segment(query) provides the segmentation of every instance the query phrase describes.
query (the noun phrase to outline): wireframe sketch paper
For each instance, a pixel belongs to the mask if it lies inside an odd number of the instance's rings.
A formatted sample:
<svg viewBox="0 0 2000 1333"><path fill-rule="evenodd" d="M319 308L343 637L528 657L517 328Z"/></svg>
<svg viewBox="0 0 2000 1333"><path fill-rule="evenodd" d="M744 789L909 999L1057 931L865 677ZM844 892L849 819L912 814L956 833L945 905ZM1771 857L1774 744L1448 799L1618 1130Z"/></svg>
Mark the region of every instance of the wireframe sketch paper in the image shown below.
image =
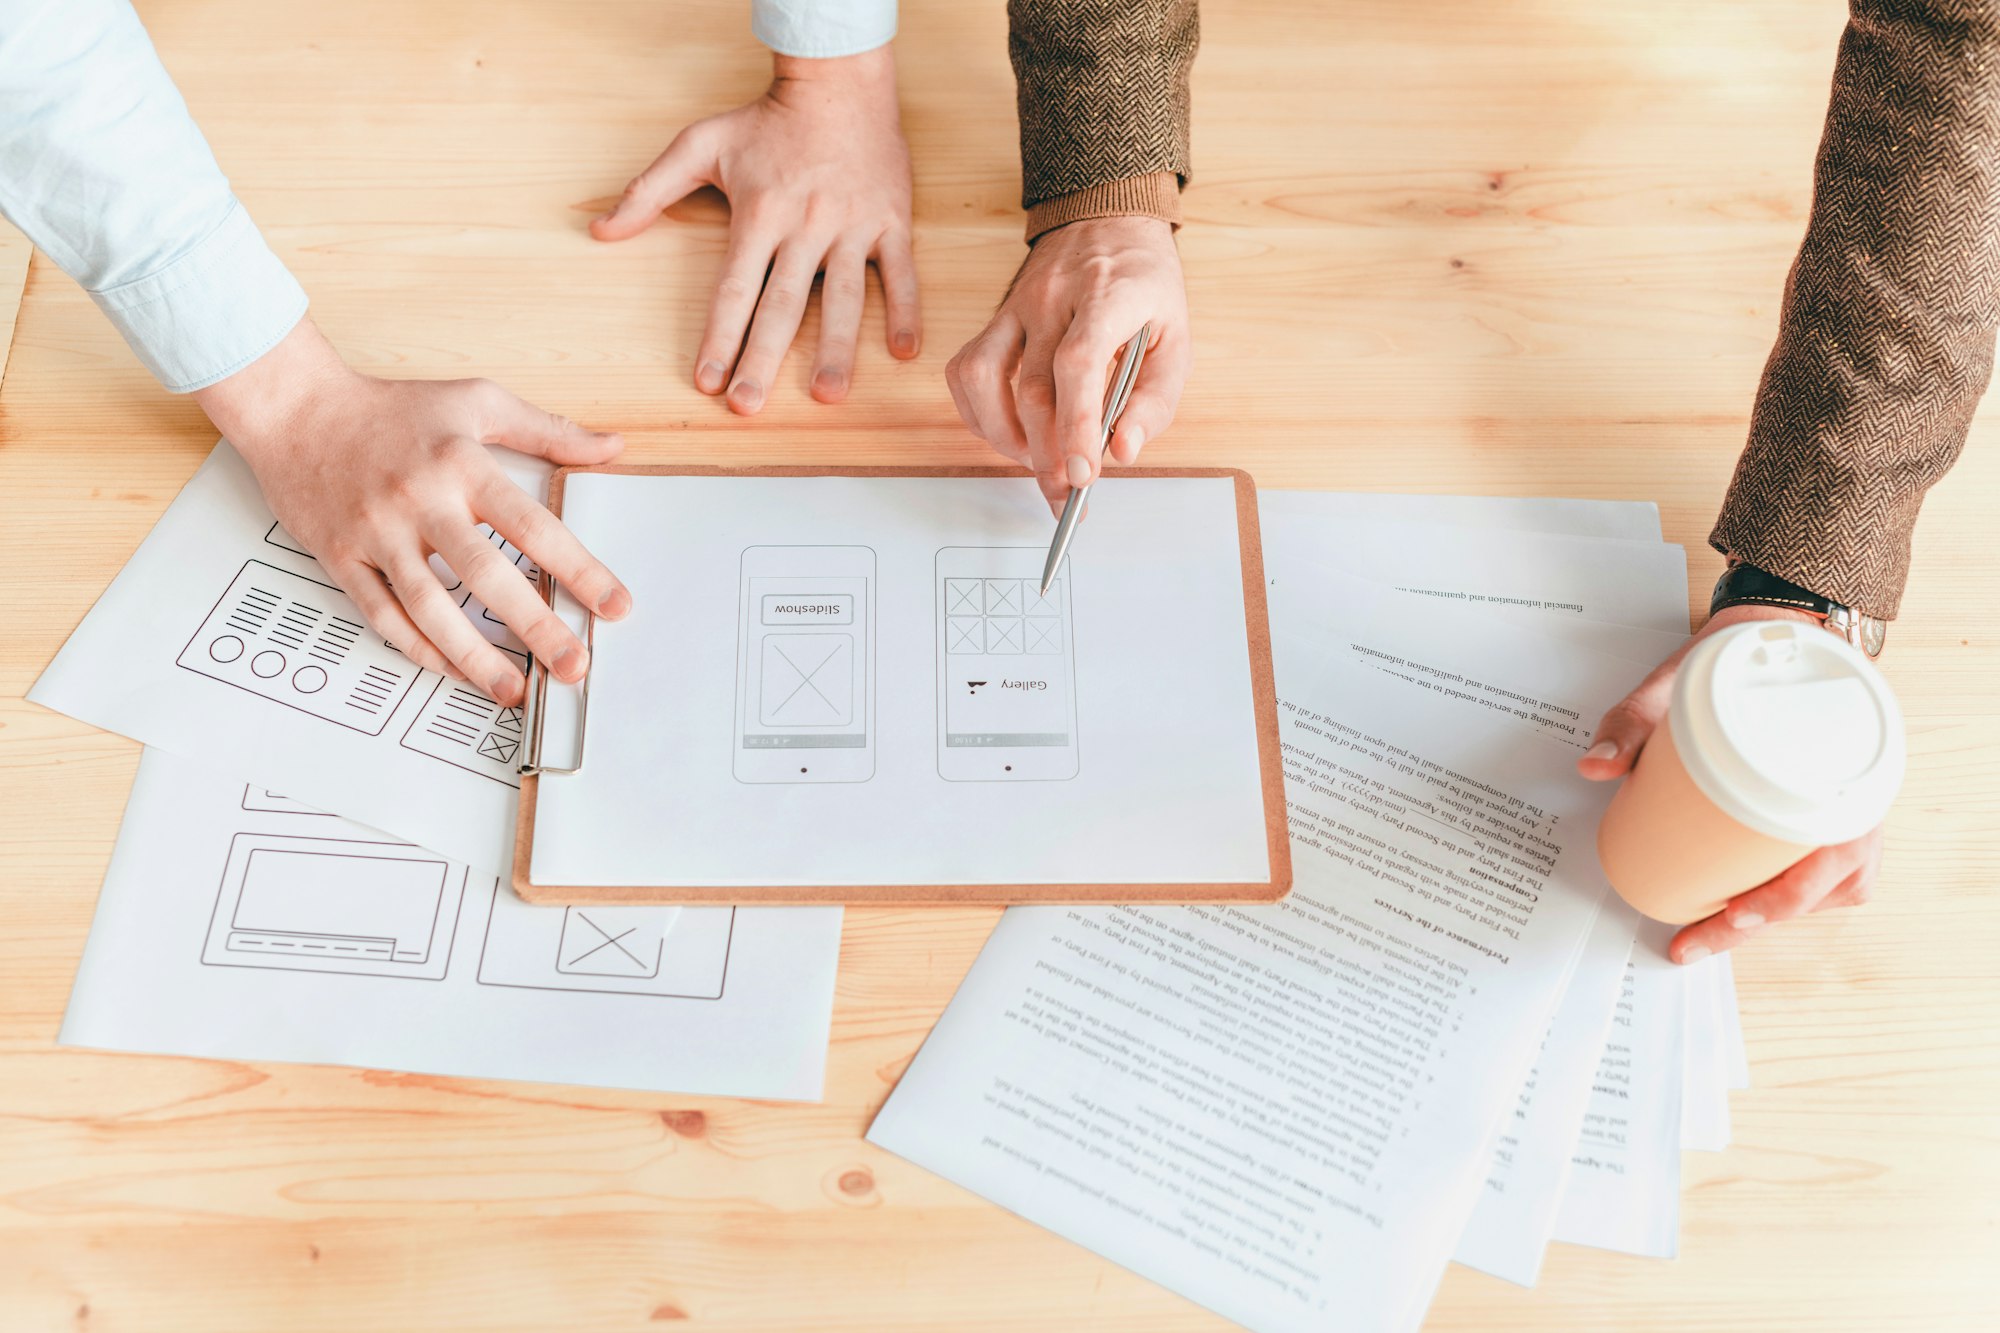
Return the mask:
<svg viewBox="0 0 2000 1333"><path fill-rule="evenodd" d="M317 808L334 811L494 874L509 866L523 724L521 709L500 707L477 691L417 667L366 625L356 608L265 506L249 468L225 441L212 452L30 691L31 701L228 771ZM441 574L476 627L525 666L526 649L440 565ZM510 451L493 451L517 484L539 494L549 468ZM538 574L531 561L496 535L489 539L529 577Z"/></svg>
<svg viewBox="0 0 2000 1333"><path fill-rule="evenodd" d="M523 903L490 873L208 770L182 756L148 748L140 766L60 1035L64 1044L218 1058L332 1063L432 1073L693 1093L808 1100L820 1097L842 918L841 908L540 907Z"/></svg>
<svg viewBox="0 0 2000 1333"><path fill-rule="evenodd" d="M1045 597L1038 587L1051 527L1047 507L1029 477L704 475L569 473L560 502L564 520L630 587L636 608L628 620L598 626L580 773L541 777L536 793L531 875L534 886L697 886L740 895L762 887L1055 885L1101 895L1122 884L1269 885L1275 810L1267 811L1235 479L1126 477L1095 511ZM578 732L551 712L544 762L568 766ZM920 811L920 836L883 836L909 822Z"/></svg>
<svg viewBox="0 0 2000 1333"><path fill-rule="evenodd" d="M1281 676L1281 712L1299 881L1285 903L1241 908L1010 909L869 1134L870 1139L1253 1329L1413 1328L1484 1187L1491 1150L1597 914L1603 890L1587 835L1600 795L1570 778L1571 750L1470 710L1444 711L1389 676L1335 661L1314 679Z"/></svg>

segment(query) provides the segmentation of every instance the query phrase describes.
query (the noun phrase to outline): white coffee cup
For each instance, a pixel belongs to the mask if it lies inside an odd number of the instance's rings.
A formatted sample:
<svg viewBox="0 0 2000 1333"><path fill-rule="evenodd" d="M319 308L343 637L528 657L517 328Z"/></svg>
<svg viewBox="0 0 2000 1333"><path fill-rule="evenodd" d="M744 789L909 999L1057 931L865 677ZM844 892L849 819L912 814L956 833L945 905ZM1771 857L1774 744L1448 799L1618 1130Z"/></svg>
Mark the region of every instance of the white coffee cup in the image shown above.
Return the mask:
<svg viewBox="0 0 2000 1333"><path fill-rule="evenodd" d="M1904 722L1887 682L1866 656L1822 628L1800 620L1749 621L1706 637L1679 666L1667 719L1658 727L1605 814L1597 839L1601 863L1613 887L1636 909L1654 919L1677 924L1702 919L1814 850L1858 838L1880 824L1900 788L1905 766Z"/></svg>

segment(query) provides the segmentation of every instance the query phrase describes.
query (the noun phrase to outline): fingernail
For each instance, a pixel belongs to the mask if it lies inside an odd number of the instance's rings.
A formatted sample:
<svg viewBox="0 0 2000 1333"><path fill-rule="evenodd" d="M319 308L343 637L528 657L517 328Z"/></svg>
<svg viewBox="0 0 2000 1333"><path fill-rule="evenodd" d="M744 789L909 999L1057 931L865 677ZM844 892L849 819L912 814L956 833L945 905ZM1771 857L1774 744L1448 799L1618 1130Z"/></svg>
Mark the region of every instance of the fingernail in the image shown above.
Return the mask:
<svg viewBox="0 0 2000 1333"><path fill-rule="evenodd" d="M1765 923L1765 917L1759 913L1751 912L1738 914L1731 922L1734 928L1747 931L1762 927Z"/></svg>
<svg viewBox="0 0 2000 1333"><path fill-rule="evenodd" d="M731 390L730 394L732 401L744 408L754 410L761 405L764 395L763 389L757 382L749 380L740 380Z"/></svg>
<svg viewBox="0 0 2000 1333"><path fill-rule="evenodd" d="M513 697L517 678L510 672L501 672L493 677L489 684L489 694L498 702L505 703Z"/></svg>
<svg viewBox="0 0 2000 1333"><path fill-rule="evenodd" d="M1092 468L1089 460L1080 455L1071 455L1066 462L1066 477L1072 487L1080 488L1090 484L1092 480Z"/></svg>
<svg viewBox="0 0 2000 1333"><path fill-rule="evenodd" d="M551 665L551 670L559 677L566 676L577 669L581 662L581 653L579 649L572 647L563 650L555 659Z"/></svg>
<svg viewBox="0 0 2000 1333"><path fill-rule="evenodd" d="M610 591L601 599L598 608L599 614L613 619L624 616L630 609L632 603L629 593L621 587Z"/></svg>
<svg viewBox="0 0 2000 1333"><path fill-rule="evenodd" d="M697 388L703 392L713 394L721 391L726 375L726 368L717 362L711 361L702 365L699 369L696 378Z"/></svg>
<svg viewBox="0 0 2000 1333"><path fill-rule="evenodd" d="M845 376L837 370L829 368L816 372L813 383L815 393L838 396L845 391L846 383Z"/></svg>
<svg viewBox="0 0 2000 1333"><path fill-rule="evenodd" d="M1599 741L1591 746L1584 757L1590 760L1597 760L1601 761L1614 759L1618 753L1618 746L1615 741L1607 739Z"/></svg>
<svg viewBox="0 0 2000 1333"><path fill-rule="evenodd" d="M1701 961L1709 957L1711 952L1708 948L1698 945L1686 947L1681 953L1679 962L1683 965L1690 965Z"/></svg>
<svg viewBox="0 0 2000 1333"><path fill-rule="evenodd" d="M913 330L906 328L896 330L893 341L893 350L902 355L909 355L915 352L917 348L917 336Z"/></svg>

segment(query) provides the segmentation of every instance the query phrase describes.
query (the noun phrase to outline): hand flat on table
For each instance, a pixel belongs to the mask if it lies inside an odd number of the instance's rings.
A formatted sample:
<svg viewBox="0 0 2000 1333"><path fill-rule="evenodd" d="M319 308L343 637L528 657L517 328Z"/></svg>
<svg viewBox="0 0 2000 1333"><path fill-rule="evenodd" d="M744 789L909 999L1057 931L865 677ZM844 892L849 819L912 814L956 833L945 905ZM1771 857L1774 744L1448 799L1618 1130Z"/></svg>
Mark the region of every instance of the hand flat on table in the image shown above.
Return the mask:
<svg viewBox="0 0 2000 1333"><path fill-rule="evenodd" d="M782 361L798 332L815 277L823 272L820 341L810 385L813 398L829 404L843 400L851 385L871 262L879 273L886 305L886 338L891 355L908 360L921 349L921 325L911 229L912 194L910 158L900 127L892 54L887 46L857 56L819 60L775 56L773 85L757 101L685 127L654 162L630 182L616 208L591 223L591 235L604 242L639 235L664 209L705 185L720 189L731 206L729 243L694 366L694 383L705 395L723 394L732 411L752 416L767 403Z"/></svg>
<svg viewBox="0 0 2000 1333"><path fill-rule="evenodd" d="M618 619L632 609L629 592L545 507L511 483L484 446L492 443L562 465L603 463L621 452L622 440L536 409L490 381L386 381L351 371L308 318L252 365L195 395L212 420L249 463L274 513L316 558L376 631L418 665L471 684L507 706L522 701L526 680L514 661L482 635L435 574L429 559L435 553L560 681L578 682L590 665L584 646L479 528L486 523L602 617Z"/></svg>

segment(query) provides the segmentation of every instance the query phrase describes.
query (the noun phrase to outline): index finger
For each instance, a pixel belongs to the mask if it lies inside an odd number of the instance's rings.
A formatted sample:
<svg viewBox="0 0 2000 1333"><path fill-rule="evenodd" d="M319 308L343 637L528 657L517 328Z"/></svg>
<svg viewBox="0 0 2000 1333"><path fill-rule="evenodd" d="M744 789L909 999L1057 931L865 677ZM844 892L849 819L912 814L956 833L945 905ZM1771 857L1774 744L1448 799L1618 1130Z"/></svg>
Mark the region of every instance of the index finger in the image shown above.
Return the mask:
<svg viewBox="0 0 2000 1333"><path fill-rule="evenodd" d="M562 585L577 602L607 619L618 620L631 610L631 596L616 577L548 510L499 474L495 475L477 496L477 514Z"/></svg>
<svg viewBox="0 0 2000 1333"><path fill-rule="evenodd" d="M427 539L459 574L486 609L507 626L535 658L547 665L556 677L569 683L580 679L587 669L588 655L581 642L545 602L516 565L500 553L486 535L464 519L443 524L426 534Z"/></svg>

